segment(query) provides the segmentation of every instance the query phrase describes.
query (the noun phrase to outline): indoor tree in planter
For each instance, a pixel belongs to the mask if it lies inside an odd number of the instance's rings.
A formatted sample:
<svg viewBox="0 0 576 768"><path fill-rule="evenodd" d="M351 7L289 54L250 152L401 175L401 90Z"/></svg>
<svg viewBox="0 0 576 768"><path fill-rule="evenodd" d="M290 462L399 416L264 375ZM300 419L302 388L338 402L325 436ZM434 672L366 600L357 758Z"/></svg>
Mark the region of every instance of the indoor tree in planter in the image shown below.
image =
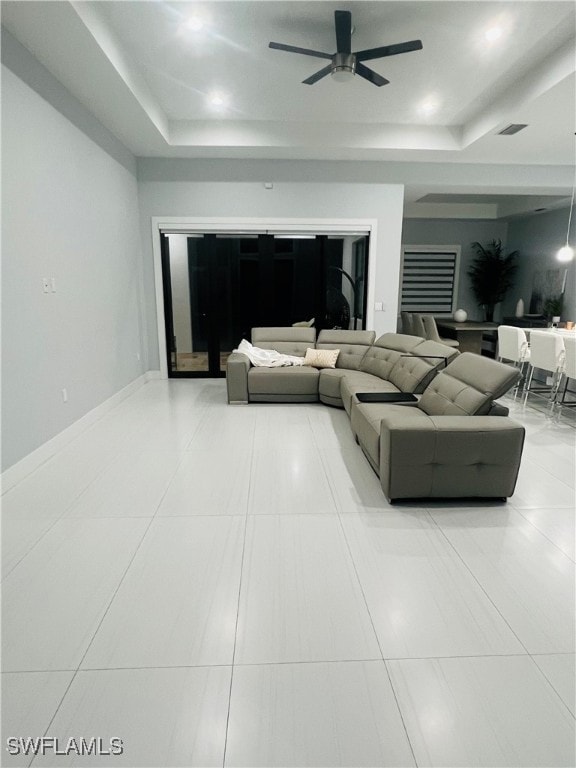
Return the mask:
<svg viewBox="0 0 576 768"><path fill-rule="evenodd" d="M479 305L484 307L486 321L492 322L493 318L495 305L502 301L508 291L512 286L517 267L516 260L518 256L518 251L514 251L505 256L501 240L497 239L490 242L486 247L478 242L471 243L477 255L468 271L471 283L471 287Z"/></svg>

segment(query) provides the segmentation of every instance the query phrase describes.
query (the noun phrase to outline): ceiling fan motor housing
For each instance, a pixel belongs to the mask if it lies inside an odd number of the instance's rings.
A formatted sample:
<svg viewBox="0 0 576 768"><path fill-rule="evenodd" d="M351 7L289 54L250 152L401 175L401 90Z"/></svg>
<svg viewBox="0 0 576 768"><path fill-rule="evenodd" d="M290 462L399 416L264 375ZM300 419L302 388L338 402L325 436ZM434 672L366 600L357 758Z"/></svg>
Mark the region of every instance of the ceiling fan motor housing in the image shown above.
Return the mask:
<svg viewBox="0 0 576 768"><path fill-rule="evenodd" d="M332 66L331 73L335 80L348 80L351 76L355 75L356 69L356 58L354 54L350 53L336 53L332 59Z"/></svg>

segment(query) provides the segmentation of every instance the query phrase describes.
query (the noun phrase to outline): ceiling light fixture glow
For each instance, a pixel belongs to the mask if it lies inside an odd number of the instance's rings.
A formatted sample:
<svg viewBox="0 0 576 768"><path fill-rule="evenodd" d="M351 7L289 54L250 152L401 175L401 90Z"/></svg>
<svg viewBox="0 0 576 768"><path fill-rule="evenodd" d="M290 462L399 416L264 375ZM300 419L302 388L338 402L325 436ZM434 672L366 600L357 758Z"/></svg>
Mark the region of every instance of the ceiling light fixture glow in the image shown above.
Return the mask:
<svg viewBox="0 0 576 768"><path fill-rule="evenodd" d="M225 108L228 104L228 99L227 95L221 92L215 91L208 94L207 98L208 104L212 107L216 109L220 109Z"/></svg>
<svg viewBox="0 0 576 768"><path fill-rule="evenodd" d="M192 31L199 31L203 29L205 25L204 20L198 16L193 16L188 19L185 23L186 28Z"/></svg>
<svg viewBox="0 0 576 768"><path fill-rule="evenodd" d="M574 248L569 245L570 229L576 189L576 179L572 190L572 194L569 213L566 240L566 244L557 251L556 256L557 260L564 263L572 261L575 256Z"/></svg>
<svg viewBox="0 0 576 768"><path fill-rule="evenodd" d="M494 42L502 36L503 32L502 27L498 26L493 26L486 30L484 34L485 40L488 42Z"/></svg>

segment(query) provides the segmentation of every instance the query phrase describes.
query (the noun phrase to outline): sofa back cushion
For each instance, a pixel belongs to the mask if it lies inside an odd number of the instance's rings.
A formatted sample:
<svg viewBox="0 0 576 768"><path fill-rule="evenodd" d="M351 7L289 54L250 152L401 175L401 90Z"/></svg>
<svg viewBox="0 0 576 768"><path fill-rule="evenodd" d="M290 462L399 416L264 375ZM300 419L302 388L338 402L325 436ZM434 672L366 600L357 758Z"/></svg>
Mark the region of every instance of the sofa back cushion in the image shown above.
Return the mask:
<svg viewBox="0 0 576 768"><path fill-rule="evenodd" d="M377 339L367 351L360 363L359 370L379 377L387 381L395 364L403 354L411 354L413 349L423 342L422 338L403 334L387 333Z"/></svg>
<svg viewBox="0 0 576 768"><path fill-rule="evenodd" d="M521 376L518 368L506 365L476 354L465 352L460 355L431 381L419 401L418 407L430 416L445 415L481 415L490 413L493 401L507 392Z"/></svg>
<svg viewBox="0 0 576 768"><path fill-rule="evenodd" d="M316 345L316 349L339 349L340 353L336 363L336 367L345 369L358 370L361 360L374 341L375 335L375 331L347 330L321 330Z"/></svg>
<svg viewBox="0 0 576 768"><path fill-rule="evenodd" d="M403 355L395 363L389 375L389 380L403 392L422 393L439 370L443 368L451 360L459 354L457 349L432 341L424 341L413 349L410 355Z"/></svg>
<svg viewBox="0 0 576 768"><path fill-rule="evenodd" d="M251 340L253 345L265 349L272 349L284 354L286 354L305 357L308 346L313 348L316 337L316 329L304 327L257 327L252 329Z"/></svg>

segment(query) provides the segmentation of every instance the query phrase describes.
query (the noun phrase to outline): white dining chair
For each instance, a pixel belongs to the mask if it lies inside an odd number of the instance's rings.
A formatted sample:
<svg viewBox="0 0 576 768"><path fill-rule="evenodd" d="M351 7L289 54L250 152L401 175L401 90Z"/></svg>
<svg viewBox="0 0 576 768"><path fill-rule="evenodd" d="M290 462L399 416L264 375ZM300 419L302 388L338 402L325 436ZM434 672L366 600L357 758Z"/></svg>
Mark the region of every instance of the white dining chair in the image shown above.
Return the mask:
<svg viewBox="0 0 576 768"><path fill-rule="evenodd" d="M530 359L530 349L525 331L521 328L513 326L503 325L498 326L498 344L497 359L501 362L510 362L520 369L522 376L514 389L515 394L524 387L525 381L525 370Z"/></svg>
<svg viewBox="0 0 576 768"><path fill-rule="evenodd" d="M563 338L565 354L562 372L562 379L563 387L561 400L557 398L557 402L564 406L576 406L576 400L572 401L566 401L566 395L568 388L569 380L576 380L576 335L565 335Z"/></svg>
<svg viewBox="0 0 576 768"><path fill-rule="evenodd" d="M543 330L532 330L530 334L530 370L525 389L525 402L530 391L540 393L549 393L550 402L554 403L557 395L561 371L564 364L565 353L564 348L564 341L562 335ZM552 374L552 382L550 386L532 387L534 373L536 369Z"/></svg>

